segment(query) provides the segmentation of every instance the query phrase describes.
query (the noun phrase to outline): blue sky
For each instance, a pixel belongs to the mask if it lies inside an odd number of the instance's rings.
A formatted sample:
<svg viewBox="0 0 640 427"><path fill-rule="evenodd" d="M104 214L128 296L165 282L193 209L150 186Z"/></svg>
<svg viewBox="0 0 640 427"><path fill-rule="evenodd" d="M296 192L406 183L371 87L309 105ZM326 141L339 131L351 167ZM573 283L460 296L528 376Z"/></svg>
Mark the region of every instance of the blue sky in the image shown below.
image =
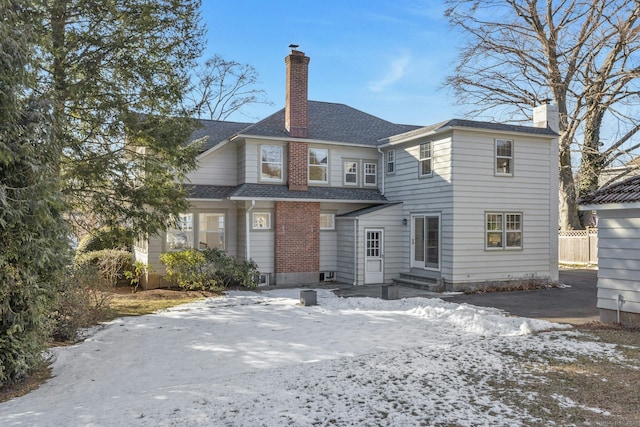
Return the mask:
<svg viewBox="0 0 640 427"><path fill-rule="evenodd" d="M208 28L205 59L219 53L224 59L252 65L259 74L259 88L264 90L273 106L255 105L243 111L251 117L235 114L229 120L250 121L267 116L284 106L285 57L289 52L289 44L295 44L311 58L309 69L309 98L313 100L342 103L396 123L427 125L463 115L460 107L455 106L452 95L442 87L445 76L452 72L459 37L449 29L443 14L444 6L440 0L321 0L203 0L203 19Z"/></svg>

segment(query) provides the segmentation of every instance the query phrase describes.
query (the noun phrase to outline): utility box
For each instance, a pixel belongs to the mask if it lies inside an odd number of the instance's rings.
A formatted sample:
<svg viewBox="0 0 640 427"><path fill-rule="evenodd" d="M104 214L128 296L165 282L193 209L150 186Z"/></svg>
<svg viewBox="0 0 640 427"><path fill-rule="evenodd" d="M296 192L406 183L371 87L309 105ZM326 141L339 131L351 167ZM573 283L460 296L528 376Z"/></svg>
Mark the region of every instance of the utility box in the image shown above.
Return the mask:
<svg viewBox="0 0 640 427"><path fill-rule="evenodd" d="M314 290L301 290L300 293L300 304L304 306L308 306L317 305L317 292Z"/></svg>
<svg viewBox="0 0 640 427"><path fill-rule="evenodd" d="M382 299L387 300L392 300L399 299L399 288L396 286L391 286L383 285L382 288Z"/></svg>

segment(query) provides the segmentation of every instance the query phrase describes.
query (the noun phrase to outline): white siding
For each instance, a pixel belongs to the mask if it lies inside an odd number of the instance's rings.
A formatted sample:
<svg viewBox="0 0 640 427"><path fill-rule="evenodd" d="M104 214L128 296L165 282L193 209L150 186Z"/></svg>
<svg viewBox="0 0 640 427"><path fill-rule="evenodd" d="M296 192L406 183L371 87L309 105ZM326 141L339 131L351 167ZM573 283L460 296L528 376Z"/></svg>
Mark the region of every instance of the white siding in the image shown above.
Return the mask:
<svg viewBox="0 0 640 427"><path fill-rule="evenodd" d="M393 278L397 278L400 272L405 271L409 268L408 259L404 254L404 251L409 234L409 227L402 224L402 205L398 204L367 214L361 216L358 222L360 249L358 255L358 284L364 284L364 263L366 247L365 238L365 230L369 228L380 228L384 230L383 254L384 254L384 283L392 283Z"/></svg>
<svg viewBox="0 0 640 427"><path fill-rule="evenodd" d="M411 214L439 214L441 230L441 263L440 273L445 280L451 281L453 272L453 248L452 244L454 236L453 209L453 199L451 134L434 139L424 138L410 143L394 147L396 158L396 173L385 176L385 195L390 201L403 201L403 212L399 222L405 217L410 223L403 229L404 243L397 248L398 254L404 261L404 269L408 271L411 254ZM419 144L432 141L433 172L431 176L419 177Z"/></svg>
<svg viewBox="0 0 640 427"><path fill-rule="evenodd" d="M258 201L253 208L252 212L249 219L251 227L253 212L267 212L271 214L271 229L267 230L250 230L251 257L258 265L260 273L275 273L274 251L275 239L274 223L275 219L274 212L274 202Z"/></svg>
<svg viewBox="0 0 640 427"><path fill-rule="evenodd" d="M355 248L354 244L355 236L355 220L351 218L342 219L338 218L336 221L336 229L338 238L337 247L337 271L336 275L337 281L350 284L354 283L354 276Z"/></svg>
<svg viewBox="0 0 640 427"><path fill-rule="evenodd" d="M197 169L187 175L187 182L192 184L207 185L219 185L232 186L237 185L237 164L236 147L232 142L223 147L210 153L199 160Z"/></svg>
<svg viewBox="0 0 640 427"><path fill-rule="evenodd" d="M622 298L620 310L633 313L640 313L640 209L623 209L621 210L602 210L598 211L599 220L598 225L598 298L597 307L614 311L618 309L618 297Z"/></svg>
<svg viewBox="0 0 640 427"><path fill-rule="evenodd" d="M553 166L557 158L551 155L550 140L524 137L518 134L508 138L513 140L513 176L495 176L495 142L494 135L459 131L455 133L452 149L453 159L452 167L454 199L453 204L455 231L453 242L453 282L457 283L532 278L553 278L553 263L557 261L551 259L553 242L550 231L553 208L550 195L552 175L558 172ZM522 214L523 250L507 250L485 251L485 212L513 212Z"/></svg>

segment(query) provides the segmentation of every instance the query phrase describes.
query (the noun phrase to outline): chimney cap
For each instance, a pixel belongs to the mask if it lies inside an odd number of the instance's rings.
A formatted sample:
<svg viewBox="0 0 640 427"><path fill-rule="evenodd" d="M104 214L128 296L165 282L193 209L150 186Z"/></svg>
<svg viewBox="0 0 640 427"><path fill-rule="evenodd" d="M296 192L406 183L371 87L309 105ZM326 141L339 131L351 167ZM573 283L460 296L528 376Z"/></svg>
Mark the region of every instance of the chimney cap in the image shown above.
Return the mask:
<svg viewBox="0 0 640 427"><path fill-rule="evenodd" d="M294 49L296 49L300 46L297 44L291 44L290 43L289 48Z"/></svg>

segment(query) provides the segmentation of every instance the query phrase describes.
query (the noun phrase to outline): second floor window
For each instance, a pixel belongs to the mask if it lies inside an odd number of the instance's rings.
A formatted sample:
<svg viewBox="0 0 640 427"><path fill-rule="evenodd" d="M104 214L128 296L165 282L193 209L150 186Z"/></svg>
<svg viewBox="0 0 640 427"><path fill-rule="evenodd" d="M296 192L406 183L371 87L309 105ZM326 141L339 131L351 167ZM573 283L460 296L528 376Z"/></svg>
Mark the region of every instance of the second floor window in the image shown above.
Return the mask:
<svg viewBox="0 0 640 427"><path fill-rule="evenodd" d="M395 173L395 150L390 150L386 152L386 170L387 174L391 174Z"/></svg>
<svg viewBox="0 0 640 427"><path fill-rule="evenodd" d="M281 181L283 178L282 174L283 172L283 146L265 145L261 145L261 180L266 180Z"/></svg>
<svg viewBox="0 0 640 427"><path fill-rule="evenodd" d="M358 163L353 161L344 161L344 185L358 185Z"/></svg>
<svg viewBox="0 0 640 427"><path fill-rule="evenodd" d="M496 164L496 168L495 173L498 175L513 175L513 141L507 140L497 139L495 145Z"/></svg>
<svg viewBox="0 0 640 427"><path fill-rule="evenodd" d="M328 182L328 149L313 148L309 148L308 176L309 182L324 183Z"/></svg>
<svg viewBox="0 0 640 427"><path fill-rule="evenodd" d="M432 174L432 145L431 141L426 143L420 144L419 161L419 176L427 176Z"/></svg>
<svg viewBox="0 0 640 427"><path fill-rule="evenodd" d="M364 185L376 185L377 183L377 164L375 163L364 163Z"/></svg>

